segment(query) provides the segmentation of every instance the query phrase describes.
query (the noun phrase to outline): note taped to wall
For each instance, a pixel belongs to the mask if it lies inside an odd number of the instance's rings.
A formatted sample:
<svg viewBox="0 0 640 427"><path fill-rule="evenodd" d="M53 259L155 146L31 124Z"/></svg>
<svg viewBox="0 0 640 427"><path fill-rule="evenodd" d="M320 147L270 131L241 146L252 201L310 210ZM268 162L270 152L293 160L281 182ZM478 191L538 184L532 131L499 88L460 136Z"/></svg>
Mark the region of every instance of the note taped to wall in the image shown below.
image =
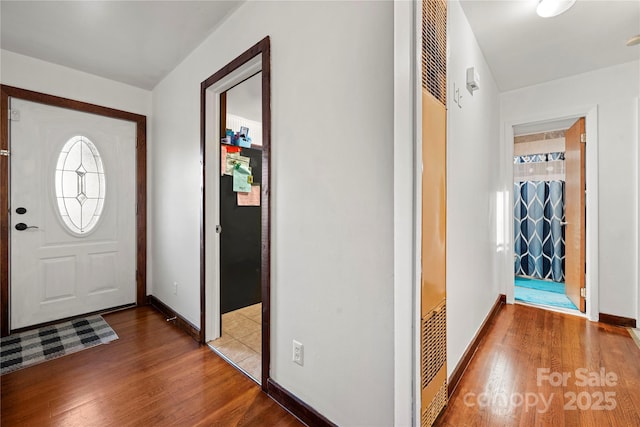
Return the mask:
<svg viewBox="0 0 640 427"><path fill-rule="evenodd" d="M250 167L250 158L248 157L242 156L238 153L234 153L228 152L226 155L226 162L224 170L224 174L229 175L233 175L233 170L237 164L244 166L250 170L249 165Z"/></svg>
<svg viewBox="0 0 640 427"><path fill-rule="evenodd" d="M251 171L249 167L243 164L240 164L233 167L233 192L240 192L249 193L251 190L251 184L249 178L251 175Z"/></svg>
<svg viewBox="0 0 640 427"><path fill-rule="evenodd" d="M226 146L221 144L221 148L220 152L221 158L221 162L220 171L222 177L225 173L226 167L227 147Z"/></svg>
<svg viewBox="0 0 640 427"><path fill-rule="evenodd" d="M261 189L260 185L253 185L250 192L246 193L238 192L237 195L237 202L238 206L260 206L261 198Z"/></svg>

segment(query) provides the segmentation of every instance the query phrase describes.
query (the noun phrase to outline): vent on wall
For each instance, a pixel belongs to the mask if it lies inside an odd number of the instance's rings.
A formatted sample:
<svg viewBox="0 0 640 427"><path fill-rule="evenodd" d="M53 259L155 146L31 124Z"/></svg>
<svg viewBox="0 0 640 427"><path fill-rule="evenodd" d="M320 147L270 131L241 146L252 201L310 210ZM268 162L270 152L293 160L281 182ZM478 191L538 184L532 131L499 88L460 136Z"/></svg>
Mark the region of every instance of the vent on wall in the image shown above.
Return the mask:
<svg viewBox="0 0 640 427"><path fill-rule="evenodd" d="M447 382L443 381L435 396L426 409L422 414L421 419L421 426L432 426L440 413L442 409L447 403L447 395L448 391Z"/></svg>
<svg viewBox="0 0 640 427"><path fill-rule="evenodd" d="M422 388L426 388L440 370L446 361L446 302L442 300L442 303L433 311L429 317L422 319L421 347L422 351L421 358L422 370L421 368L422 384Z"/></svg>
<svg viewBox="0 0 640 427"><path fill-rule="evenodd" d="M447 5L446 0L423 0L422 5L422 86L446 107L446 63L447 59L446 48Z"/></svg>
<svg viewBox="0 0 640 427"><path fill-rule="evenodd" d="M421 400L421 427L431 427L438 416L448 402L448 392L446 372L446 300L442 300L430 313L422 318L421 323L421 387L422 391Z"/></svg>

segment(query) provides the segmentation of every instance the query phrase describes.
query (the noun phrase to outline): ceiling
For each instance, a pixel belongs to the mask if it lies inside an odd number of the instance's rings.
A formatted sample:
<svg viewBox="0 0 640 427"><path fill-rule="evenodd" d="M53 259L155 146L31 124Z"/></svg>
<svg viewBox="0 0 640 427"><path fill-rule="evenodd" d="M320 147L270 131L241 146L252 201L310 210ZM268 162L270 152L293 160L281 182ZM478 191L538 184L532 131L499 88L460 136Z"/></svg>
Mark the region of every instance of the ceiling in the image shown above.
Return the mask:
<svg viewBox="0 0 640 427"><path fill-rule="evenodd" d="M79 70L145 89L150 90L183 60L222 22L241 5L244 0L214 1L11 1L1 0L0 5L0 48Z"/></svg>
<svg viewBox="0 0 640 427"><path fill-rule="evenodd" d="M485 0L460 0L461 4L500 91L507 91L618 64L640 59L640 45L629 47L625 44L628 39L640 33L640 1L634 0L629 1L611 0L600 1L588 0L577 0L574 6L563 14L553 18L539 18L535 12L538 0L489 1Z"/></svg>
<svg viewBox="0 0 640 427"><path fill-rule="evenodd" d="M1 0L0 5L0 48L150 90L172 70L245 0L210 1L13 1ZM506 91L621 63L640 58L640 46L627 47L624 42L636 34L640 34L640 1L595 0L578 0L572 9L558 17L543 19L534 14L537 0L488 1L484 0L461 0L461 4L501 91Z"/></svg>

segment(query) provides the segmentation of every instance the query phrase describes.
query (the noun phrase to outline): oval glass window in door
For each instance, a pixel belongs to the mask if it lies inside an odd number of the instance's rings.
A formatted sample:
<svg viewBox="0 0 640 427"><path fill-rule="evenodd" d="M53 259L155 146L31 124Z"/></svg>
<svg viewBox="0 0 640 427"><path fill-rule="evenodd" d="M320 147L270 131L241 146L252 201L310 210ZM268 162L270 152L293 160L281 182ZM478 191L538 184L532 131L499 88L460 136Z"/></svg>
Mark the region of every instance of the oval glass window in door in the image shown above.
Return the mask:
<svg viewBox="0 0 640 427"><path fill-rule="evenodd" d="M104 207L105 195L105 177L102 159L95 145L87 138L83 136L74 136L67 141L59 154L55 174L55 193L59 215L69 231L75 234L85 234L91 231L97 224Z"/></svg>

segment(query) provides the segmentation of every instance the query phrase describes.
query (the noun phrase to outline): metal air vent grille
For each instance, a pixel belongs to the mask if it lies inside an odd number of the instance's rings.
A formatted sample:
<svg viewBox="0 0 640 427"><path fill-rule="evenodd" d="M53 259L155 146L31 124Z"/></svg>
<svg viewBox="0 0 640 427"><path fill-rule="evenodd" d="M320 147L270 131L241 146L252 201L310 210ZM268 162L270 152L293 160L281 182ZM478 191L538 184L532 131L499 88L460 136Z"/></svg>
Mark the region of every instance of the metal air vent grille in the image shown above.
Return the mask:
<svg viewBox="0 0 640 427"><path fill-rule="evenodd" d="M447 402L447 384L445 380L429 405L422 414L421 419L421 427L428 427L432 426L442 409L446 406Z"/></svg>
<svg viewBox="0 0 640 427"><path fill-rule="evenodd" d="M422 86L446 107L446 82L447 42L446 38L447 14L447 4L446 0L423 0L422 5Z"/></svg>
<svg viewBox="0 0 640 427"><path fill-rule="evenodd" d="M421 337L421 346L422 352L421 357L422 373L422 388L426 388L427 386L436 375L446 361L446 299L429 314L429 317L422 318Z"/></svg>

